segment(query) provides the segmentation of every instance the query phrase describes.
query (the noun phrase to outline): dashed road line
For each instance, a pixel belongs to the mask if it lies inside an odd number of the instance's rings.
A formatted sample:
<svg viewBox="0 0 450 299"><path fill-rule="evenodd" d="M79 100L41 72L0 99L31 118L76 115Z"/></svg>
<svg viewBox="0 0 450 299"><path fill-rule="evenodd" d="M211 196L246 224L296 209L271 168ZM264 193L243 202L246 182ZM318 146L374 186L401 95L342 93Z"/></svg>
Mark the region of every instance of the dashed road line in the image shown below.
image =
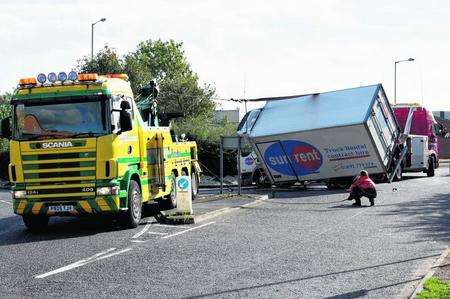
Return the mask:
<svg viewBox="0 0 450 299"><path fill-rule="evenodd" d="M8 201L4 200L1 200L0 198L0 202L5 203L11 205L12 205L12 203Z"/></svg>
<svg viewBox="0 0 450 299"><path fill-rule="evenodd" d="M116 252L114 252L101 256L100 257L96 259L96 261L111 257L117 255L127 252L133 249L129 247L124 249L123 249Z"/></svg>
<svg viewBox="0 0 450 299"><path fill-rule="evenodd" d="M132 239L136 239L140 237L142 235L150 228L151 224L149 223L147 223L141 231L132 236Z"/></svg>
<svg viewBox="0 0 450 299"><path fill-rule="evenodd" d="M162 239L166 239L169 238L186 233L187 232L201 228L215 223L216 222L209 222L192 228L187 229L183 231L178 232L168 235L162 237Z"/></svg>
<svg viewBox="0 0 450 299"><path fill-rule="evenodd" d="M38 275L37 275L33 278L40 279L53 275L71 270L97 261L130 251L133 248L126 248L119 251L115 252L116 248L110 248L104 251L103 251L85 259L78 261L57 269Z"/></svg>

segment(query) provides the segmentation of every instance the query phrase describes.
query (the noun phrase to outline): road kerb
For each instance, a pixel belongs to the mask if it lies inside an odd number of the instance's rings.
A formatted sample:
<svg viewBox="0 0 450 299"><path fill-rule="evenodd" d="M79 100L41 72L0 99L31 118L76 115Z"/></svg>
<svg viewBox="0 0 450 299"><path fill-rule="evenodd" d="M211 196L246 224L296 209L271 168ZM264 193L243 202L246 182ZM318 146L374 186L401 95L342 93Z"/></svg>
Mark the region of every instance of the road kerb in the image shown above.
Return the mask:
<svg viewBox="0 0 450 299"><path fill-rule="evenodd" d="M436 269L443 261L446 258L450 251L448 247L442 252L442 253L438 259L434 262L432 266L428 271L426 275L422 278L419 284L415 288L413 293L409 296L407 297L411 299L416 297L419 292L423 290L423 287L426 280L433 276L436 270Z"/></svg>
<svg viewBox="0 0 450 299"><path fill-rule="evenodd" d="M216 210L202 214L198 215L194 215L195 224L196 223L200 223L222 215L228 213L244 208L251 206L257 205L264 202L264 201L268 199L268 195L261 195L256 197L258 198L253 201L239 206L231 207L227 207Z"/></svg>

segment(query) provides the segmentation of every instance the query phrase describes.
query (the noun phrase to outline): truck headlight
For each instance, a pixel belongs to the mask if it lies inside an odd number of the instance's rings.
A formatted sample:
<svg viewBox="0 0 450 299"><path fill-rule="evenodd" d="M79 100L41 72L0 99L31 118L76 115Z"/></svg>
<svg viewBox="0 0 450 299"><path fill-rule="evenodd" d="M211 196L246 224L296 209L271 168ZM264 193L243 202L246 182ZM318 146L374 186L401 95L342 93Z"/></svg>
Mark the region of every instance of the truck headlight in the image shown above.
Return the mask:
<svg viewBox="0 0 450 299"><path fill-rule="evenodd" d="M26 191L24 190L20 190L16 191L13 191L12 194L13 198L25 198L26 196Z"/></svg>
<svg viewBox="0 0 450 299"><path fill-rule="evenodd" d="M118 195L119 193L119 187L117 186L109 186L107 187L97 187L96 192L97 196L114 195Z"/></svg>

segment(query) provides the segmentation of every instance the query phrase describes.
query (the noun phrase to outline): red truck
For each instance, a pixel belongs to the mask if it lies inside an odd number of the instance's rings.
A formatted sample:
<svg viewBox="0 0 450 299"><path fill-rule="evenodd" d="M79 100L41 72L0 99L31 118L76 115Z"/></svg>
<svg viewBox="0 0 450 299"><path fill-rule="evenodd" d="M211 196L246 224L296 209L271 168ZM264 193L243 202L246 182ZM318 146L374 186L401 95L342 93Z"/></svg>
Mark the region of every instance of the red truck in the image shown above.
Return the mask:
<svg viewBox="0 0 450 299"><path fill-rule="evenodd" d="M418 104L397 104L392 107L397 121L400 128L405 134L409 136L407 140L409 150L405 157L402 167L403 172L418 172L423 171L429 176L434 176L434 171L439 165L439 147L438 136L444 137L448 137L448 132L444 126L436 121L431 111Z"/></svg>

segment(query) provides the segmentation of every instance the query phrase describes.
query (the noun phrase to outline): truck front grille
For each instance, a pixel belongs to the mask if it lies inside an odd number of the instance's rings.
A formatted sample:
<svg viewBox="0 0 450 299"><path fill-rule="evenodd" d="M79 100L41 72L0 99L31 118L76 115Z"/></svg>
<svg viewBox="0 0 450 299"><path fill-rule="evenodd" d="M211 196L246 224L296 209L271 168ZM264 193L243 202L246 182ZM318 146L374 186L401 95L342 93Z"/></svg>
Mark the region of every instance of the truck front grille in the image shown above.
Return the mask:
<svg viewBox="0 0 450 299"><path fill-rule="evenodd" d="M86 199L95 196L96 156L96 151L86 151L84 152L71 152L44 154L24 153L22 155L24 178L26 184L27 198L38 200L48 200L69 201Z"/></svg>

